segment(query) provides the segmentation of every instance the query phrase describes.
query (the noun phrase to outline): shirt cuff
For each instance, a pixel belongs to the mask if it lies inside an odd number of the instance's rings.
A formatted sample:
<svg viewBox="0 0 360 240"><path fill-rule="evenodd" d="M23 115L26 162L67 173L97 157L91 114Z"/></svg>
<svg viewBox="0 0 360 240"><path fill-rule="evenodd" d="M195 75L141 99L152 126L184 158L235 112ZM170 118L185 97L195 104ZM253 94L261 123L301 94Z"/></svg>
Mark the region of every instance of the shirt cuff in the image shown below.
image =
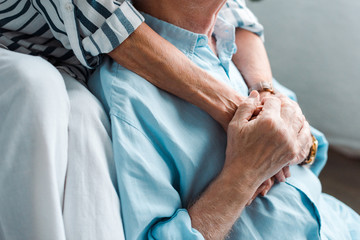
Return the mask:
<svg viewBox="0 0 360 240"><path fill-rule="evenodd" d="M150 230L148 235L148 239L179 239L200 240L204 240L204 237L196 229L192 228L191 224L191 220L189 215L186 209L178 209L173 216L169 219L158 223Z"/></svg>
<svg viewBox="0 0 360 240"><path fill-rule="evenodd" d="M96 56L103 53L109 53L117 47L138 27L144 20L143 16L127 1L124 1L114 12L109 18L107 18L100 28L95 31L92 35L88 36L82 40L83 48L93 56Z"/></svg>

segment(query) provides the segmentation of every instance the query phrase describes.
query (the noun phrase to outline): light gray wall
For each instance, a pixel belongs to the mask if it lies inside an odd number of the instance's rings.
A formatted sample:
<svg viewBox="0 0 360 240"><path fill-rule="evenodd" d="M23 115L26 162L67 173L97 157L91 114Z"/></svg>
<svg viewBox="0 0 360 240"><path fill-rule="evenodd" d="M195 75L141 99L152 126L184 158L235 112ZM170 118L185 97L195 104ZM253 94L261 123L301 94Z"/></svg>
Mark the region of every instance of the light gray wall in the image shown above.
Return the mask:
<svg viewBox="0 0 360 240"><path fill-rule="evenodd" d="M264 0L259 2L248 2L248 6L258 17L265 28L265 43L269 56L275 78L288 87L296 92L301 106L310 123L317 128L325 133L331 144L351 154L360 156L360 0Z"/></svg>

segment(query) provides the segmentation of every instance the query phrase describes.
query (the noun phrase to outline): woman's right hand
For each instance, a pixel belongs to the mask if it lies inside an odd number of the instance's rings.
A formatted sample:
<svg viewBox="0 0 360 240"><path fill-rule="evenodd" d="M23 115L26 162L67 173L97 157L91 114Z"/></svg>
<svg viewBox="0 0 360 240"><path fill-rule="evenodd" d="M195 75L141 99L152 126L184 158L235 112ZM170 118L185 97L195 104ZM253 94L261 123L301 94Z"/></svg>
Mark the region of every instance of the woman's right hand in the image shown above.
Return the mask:
<svg viewBox="0 0 360 240"><path fill-rule="evenodd" d="M289 105L282 103L278 97L268 97L262 100L263 105L262 110L256 118L252 119L254 112L260 104L259 94L253 90L248 99L240 104L236 113L229 125L228 132L228 143L226 153L226 159L223 171L228 171L240 181L246 181L256 189L265 181L273 176L288 164L296 162L304 147L309 141L309 127L306 121L302 124L295 126L292 120L294 109Z"/></svg>

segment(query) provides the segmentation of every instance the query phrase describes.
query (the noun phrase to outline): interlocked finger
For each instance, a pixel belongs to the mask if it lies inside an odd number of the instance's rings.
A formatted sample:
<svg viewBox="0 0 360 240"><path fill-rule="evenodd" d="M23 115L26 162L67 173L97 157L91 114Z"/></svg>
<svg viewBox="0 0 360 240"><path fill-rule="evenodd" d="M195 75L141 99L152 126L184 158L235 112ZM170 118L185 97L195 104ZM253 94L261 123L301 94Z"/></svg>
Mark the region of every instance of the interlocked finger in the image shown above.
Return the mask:
<svg viewBox="0 0 360 240"><path fill-rule="evenodd" d="M273 186L275 181L273 176L272 178L271 178L267 180L262 184L264 184L264 188L261 192L260 194L263 196L265 196L272 187Z"/></svg>
<svg viewBox="0 0 360 240"><path fill-rule="evenodd" d="M254 91L250 94L250 95L248 99L245 100L239 105L237 110L233 118L232 123L235 119L235 122L241 123L249 121L251 119L259 104L259 94Z"/></svg>
<svg viewBox="0 0 360 240"><path fill-rule="evenodd" d="M285 182L286 178L284 173L282 169L275 175L275 179L279 182Z"/></svg>
<svg viewBox="0 0 360 240"><path fill-rule="evenodd" d="M291 177L290 169L289 166L285 166L282 170L284 174L285 178L287 178Z"/></svg>

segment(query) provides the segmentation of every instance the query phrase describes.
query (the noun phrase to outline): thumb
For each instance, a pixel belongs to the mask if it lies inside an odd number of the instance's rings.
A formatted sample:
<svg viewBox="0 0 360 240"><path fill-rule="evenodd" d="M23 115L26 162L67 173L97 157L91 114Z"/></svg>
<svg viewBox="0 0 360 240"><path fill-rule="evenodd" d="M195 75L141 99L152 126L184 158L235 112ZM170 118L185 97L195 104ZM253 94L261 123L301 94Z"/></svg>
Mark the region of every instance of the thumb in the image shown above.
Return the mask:
<svg viewBox="0 0 360 240"><path fill-rule="evenodd" d="M256 91L252 91L248 98L244 100L244 101L240 103L234 116L232 120L232 121L241 122L246 122L250 120L253 115L253 114L257 108L258 105L260 100L259 99L259 93Z"/></svg>

